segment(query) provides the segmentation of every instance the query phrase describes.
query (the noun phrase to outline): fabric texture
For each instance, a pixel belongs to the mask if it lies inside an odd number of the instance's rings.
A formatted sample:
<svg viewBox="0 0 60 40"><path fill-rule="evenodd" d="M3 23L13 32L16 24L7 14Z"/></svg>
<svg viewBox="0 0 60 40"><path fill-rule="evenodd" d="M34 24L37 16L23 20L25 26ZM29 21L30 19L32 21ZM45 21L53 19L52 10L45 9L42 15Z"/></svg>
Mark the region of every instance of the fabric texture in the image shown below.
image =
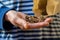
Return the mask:
<svg viewBox="0 0 60 40"><path fill-rule="evenodd" d="M8 31L8 30L0 30L0 40L60 40L60 13L57 13L56 15L53 15L53 16L49 16L54 19L53 22L50 23L50 25L48 27L40 28L40 29L31 29L31 30L23 31L23 30L21 30L21 29L17 28L14 25L13 28ZM29 15L34 15L32 11L32 6L33 6L33 0L0 0L0 2L2 2L0 3L1 6L0 6L0 10L4 5L6 7L13 10L19 11ZM7 23L5 22L4 26L8 29L10 25L11 26L10 23L7 22ZM2 13L0 13L0 16ZM8 27L6 27L7 25ZM2 4L1 3L2 3ZM5 12L4 12L5 13ZM1 19L0 20L1 20ZM2 24L2 23L1 23ZM9 25L8 25L9 24Z"/></svg>
<svg viewBox="0 0 60 40"><path fill-rule="evenodd" d="M4 29L3 24L3 19L6 12L8 12L9 9L10 11L10 9L6 7L2 7L1 9L0 7L0 29Z"/></svg>

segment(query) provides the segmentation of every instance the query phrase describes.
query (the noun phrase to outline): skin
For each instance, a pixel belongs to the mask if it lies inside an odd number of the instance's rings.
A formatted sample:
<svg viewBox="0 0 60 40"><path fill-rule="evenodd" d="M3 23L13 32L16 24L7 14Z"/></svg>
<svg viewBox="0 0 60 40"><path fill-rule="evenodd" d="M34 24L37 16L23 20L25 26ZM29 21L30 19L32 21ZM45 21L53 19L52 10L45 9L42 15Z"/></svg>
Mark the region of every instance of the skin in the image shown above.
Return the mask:
<svg viewBox="0 0 60 40"><path fill-rule="evenodd" d="M46 26L50 25L49 24L52 20L52 18L45 18L47 19L43 22L35 23L30 23L24 20L26 15L25 14L21 12L17 12L13 10L11 10L7 12L5 16L5 20L8 21L14 25L17 26L23 30L32 29L40 28Z"/></svg>

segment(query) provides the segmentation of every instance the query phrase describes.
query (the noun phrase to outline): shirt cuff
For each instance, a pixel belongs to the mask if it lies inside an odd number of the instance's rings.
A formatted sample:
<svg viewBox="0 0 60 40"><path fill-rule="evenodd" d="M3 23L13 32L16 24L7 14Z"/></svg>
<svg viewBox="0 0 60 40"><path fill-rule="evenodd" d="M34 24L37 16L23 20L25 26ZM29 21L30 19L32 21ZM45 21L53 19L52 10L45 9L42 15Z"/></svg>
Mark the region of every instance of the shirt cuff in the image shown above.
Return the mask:
<svg viewBox="0 0 60 40"><path fill-rule="evenodd" d="M8 11L11 9L7 7L1 7L0 10L0 29L4 29L3 24L3 20L4 16L7 12Z"/></svg>

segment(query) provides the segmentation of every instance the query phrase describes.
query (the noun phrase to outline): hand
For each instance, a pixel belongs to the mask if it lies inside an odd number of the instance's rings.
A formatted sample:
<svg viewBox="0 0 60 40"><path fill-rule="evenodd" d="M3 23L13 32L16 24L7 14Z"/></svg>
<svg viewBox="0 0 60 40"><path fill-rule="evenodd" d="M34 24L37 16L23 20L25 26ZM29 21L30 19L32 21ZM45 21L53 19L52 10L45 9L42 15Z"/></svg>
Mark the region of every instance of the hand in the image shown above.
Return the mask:
<svg viewBox="0 0 60 40"><path fill-rule="evenodd" d="M8 22L9 20L13 25L17 26L22 29L24 30L25 29L33 29L42 27L50 25L48 24L53 20L51 18L47 18L44 22L34 23L30 23L24 20L26 15L21 12L17 12L12 10L8 12L7 11L5 18Z"/></svg>

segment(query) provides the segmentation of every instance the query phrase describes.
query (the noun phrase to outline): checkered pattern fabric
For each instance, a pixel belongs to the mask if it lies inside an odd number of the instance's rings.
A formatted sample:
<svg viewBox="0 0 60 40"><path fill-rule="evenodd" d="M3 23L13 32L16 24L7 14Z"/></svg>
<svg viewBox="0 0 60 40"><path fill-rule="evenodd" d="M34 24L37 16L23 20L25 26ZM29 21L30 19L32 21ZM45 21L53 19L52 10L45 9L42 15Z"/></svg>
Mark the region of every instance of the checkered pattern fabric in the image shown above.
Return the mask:
<svg viewBox="0 0 60 40"><path fill-rule="evenodd" d="M0 40L60 40L60 13L58 13L55 15L49 17L53 18L53 20L48 27L46 27L38 29L33 29L25 31L20 30L22 29L16 28L13 26L14 28L12 30L8 31L0 30ZM33 4L33 0L0 0L0 8L4 6L5 6L14 10L19 11L25 13L27 13L29 15L33 15L32 8Z"/></svg>

